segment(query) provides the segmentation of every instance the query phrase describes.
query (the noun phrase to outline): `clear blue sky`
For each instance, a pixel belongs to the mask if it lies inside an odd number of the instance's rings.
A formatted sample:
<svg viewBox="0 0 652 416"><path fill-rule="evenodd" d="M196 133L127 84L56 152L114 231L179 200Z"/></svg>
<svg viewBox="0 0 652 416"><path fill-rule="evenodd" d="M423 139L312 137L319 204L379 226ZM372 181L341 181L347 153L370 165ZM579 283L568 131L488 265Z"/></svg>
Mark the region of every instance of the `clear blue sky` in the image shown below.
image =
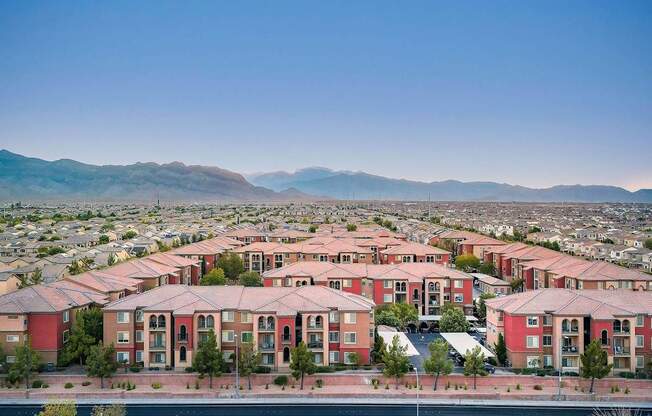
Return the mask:
<svg viewBox="0 0 652 416"><path fill-rule="evenodd" d="M652 185L652 1L347 1L110 1L47 1L5 0L0 3L0 148L51 160L65 157L96 164L150 161L215 165L240 172L287 170L317 165L419 180L489 180L540 187L555 184L613 184L635 189Z"/></svg>

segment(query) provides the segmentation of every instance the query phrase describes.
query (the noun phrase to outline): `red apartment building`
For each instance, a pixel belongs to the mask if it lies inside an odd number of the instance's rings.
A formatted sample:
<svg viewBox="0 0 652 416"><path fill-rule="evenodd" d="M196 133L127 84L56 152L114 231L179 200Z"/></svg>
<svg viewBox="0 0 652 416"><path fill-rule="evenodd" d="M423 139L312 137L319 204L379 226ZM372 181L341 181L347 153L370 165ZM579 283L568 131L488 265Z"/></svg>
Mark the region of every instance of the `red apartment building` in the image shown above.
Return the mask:
<svg viewBox="0 0 652 416"><path fill-rule="evenodd" d="M564 289L548 288L487 300L487 345L495 345L499 333L503 334L507 348L508 358L514 368L554 367L565 372L580 372L580 356L591 341L597 339L608 354L608 361L614 364L614 373L643 369L652 359L652 293L645 291L618 290L608 291L587 289L581 291Z"/></svg>
<svg viewBox="0 0 652 416"><path fill-rule="evenodd" d="M422 315L439 315L443 303L451 303L463 309L467 315L472 314L473 304L472 292L473 280L470 275L433 263L404 263L393 265L353 264L339 264L324 262L300 262L278 269L271 270L263 274L263 284L268 287L295 287L309 285L327 286L334 289L363 296L374 301L378 305L403 302L413 304Z"/></svg>
<svg viewBox="0 0 652 416"><path fill-rule="evenodd" d="M219 347L229 362L238 342L250 342L263 356L263 365L282 371L289 369L290 350L303 341L312 352L315 364L351 363L352 353L357 353L364 363L369 363L374 331L373 302L361 296L320 286L310 286L275 288L247 288L239 286L196 286L168 285L115 301L104 308L104 344L115 344L118 361L142 362L145 367L168 367L184 368L192 365L193 352L212 329L216 333Z"/></svg>

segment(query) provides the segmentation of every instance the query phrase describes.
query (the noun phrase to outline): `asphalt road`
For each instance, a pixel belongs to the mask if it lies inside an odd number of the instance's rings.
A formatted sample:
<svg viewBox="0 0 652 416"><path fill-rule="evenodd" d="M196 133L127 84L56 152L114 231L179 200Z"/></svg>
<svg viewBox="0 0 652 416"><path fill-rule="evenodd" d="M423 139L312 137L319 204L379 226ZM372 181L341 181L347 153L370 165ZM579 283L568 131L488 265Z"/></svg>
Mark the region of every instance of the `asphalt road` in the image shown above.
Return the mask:
<svg viewBox="0 0 652 416"><path fill-rule="evenodd" d="M129 404L127 411L127 416L213 416L217 415L240 416L304 416L308 414L318 416L378 416L391 414L395 416L409 416L416 415L416 407L403 404L399 405L355 405L351 404L337 405L326 405L322 404L308 405L281 405L271 404L249 405L215 405L205 404L195 405L191 404L175 405ZM433 415L441 416L452 415L515 416L527 416L531 415L544 416L552 415L579 416L589 416L593 414L593 409L589 407L577 408L557 407L544 404L535 407L507 406L491 406L420 405L420 416ZM0 414L4 416L33 416L41 409L38 405L0 405ZM78 416L89 416L92 406L88 405L78 405ZM641 412L641 416L652 415L651 409Z"/></svg>

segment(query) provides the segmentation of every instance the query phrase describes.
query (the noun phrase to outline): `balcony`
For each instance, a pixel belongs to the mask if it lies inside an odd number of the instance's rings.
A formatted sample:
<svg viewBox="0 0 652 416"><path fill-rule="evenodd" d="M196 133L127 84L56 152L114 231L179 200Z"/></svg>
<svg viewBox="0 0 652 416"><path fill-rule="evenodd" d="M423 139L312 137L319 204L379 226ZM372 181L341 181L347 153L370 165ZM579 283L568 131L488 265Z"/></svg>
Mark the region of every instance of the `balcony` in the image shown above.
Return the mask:
<svg viewBox="0 0 652 416"><path fill-rule="evenodd" d="M310 341L312 342L308 342L307 347L311 349L323 349L323 342L321 341Z"/></svg>
<svg viewBox="0 0 652 416"><path fill-rule="evenodd" d="M160 325L152 323L150 323L149 326L149 330L152 331L165 331L166 327L165 325Z"/></svg>
<svg viewBox="0 0 652 416"><path fill-rule="evenodd" d="M571 345L567 346L562 346L562 354L565 354L574 355L578 354L579 350L577 345Z"/></svg>
<svg viewBox="0 0 652 416"><path fill-rule="evenodd" d="M282 342L283 344L287 344L291 343L291 336L289 335L283 335L282 338Z"/></svg>
<svg viewBox="0 0 652 416"><path fill-rule="evenodd" d="M275 329L275 325L274 323L268 324L260 324L259 322L258 327L258 331L271 332L273 332Z"/></svg>
<svg viewBox="0 0 652 416"><path fill-rule="evenodd" d="M627 336L631 335L629 328L624 328L617 330L618 329L614 329L613 334L615 336Z"/></svg>
<svg viewBox="0 0 652 416"><path fill-rule="evenodd" d="M273 351L275 347L275 344L272 342L263 342L258 345L259 349L263 351L267 351L271 350Z"/></svg>
<svg viewBox="0 0 652 416"><path fill-rule="evenodd" d="M564 335L568 335L575 336L579 335L579 329L577 328L572 328L568 327L564 328L562 326L562 334Z"/></svg>
<svg viewBox="0 0 652 416"><path fill-rule="evenodd" d="M212 325L201 325L197 327L198 331L206 331L213 330L214 328L214 326Z"/></svg>
<svg viewBox="0 0 652 416"><path fill-rule="evenodd" d="M149 349L152 350L164 350L166 347L165 342L154 342L150 344Z"/></svg>
<svg viewBox="0 0 652 416"><path fill-rule="evenodd" d="M613 349L614 355L619 356L628 356L632 353L630 353L630 348L627 346L615 345Z"/></svg>
<svg viewBox="0 0 652 416"><path fill-rule="evenodd" d="M308 325L307 328L309 330L323 330L323 324L320 324L316 325Z"/></svg>

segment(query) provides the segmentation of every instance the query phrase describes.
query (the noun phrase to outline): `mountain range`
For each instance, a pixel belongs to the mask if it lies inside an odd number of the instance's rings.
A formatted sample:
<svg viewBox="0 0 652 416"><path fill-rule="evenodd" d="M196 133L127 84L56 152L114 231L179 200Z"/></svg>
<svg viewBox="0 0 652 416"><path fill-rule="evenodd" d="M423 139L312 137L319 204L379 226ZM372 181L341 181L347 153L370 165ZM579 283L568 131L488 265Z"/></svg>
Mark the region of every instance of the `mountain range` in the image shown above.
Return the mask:
<svg viewBox="0 0 652 416"><path fill-rule="evenodd" d="M71 199L75 200L88 199L111 200L148 201L157 199L187 201L281 201L307 199L315 199L296 190L286 190L278 192L265 188L252 185L240 174L215 167L188 165L178 162L166 164L148 163L139 163L128 165L109 165L97 166L66 159L51 161L27 157L4 150L0 150L0 200L52 200Z"/></svg>
<svg viewBox="0 0 652 416"><path fill-rule="evenodd" d="M266 187L277 191L290 188L296 189L307 194L328 196L336 199L411 200L457 201L550 202L627 202L652 203L652 189L644 189L634 192L615 186L595 185L561 185L540 189L494 182L463 182L452 180L433 182L423 182L383 177L362 172L337 171L321 167L312 167L298 170L294 173L282 172L260 173L248 175L247 179L255 185Z"/></svg>
<svg viewBox="0 0 652 416"><path fill-rule="evenodd" d="M634 192L613 186L562 185L541 189L491 182L463 182L451 180L436 182L423 182L389 178L361 172L338 171L320 167L302 169L292 173L284 172L258 173L245 176L228 170L210 166L188 165L178 162L159 164L150 162L127 165L91 165L68 159L49 161L24 156L0 149L0 200L44 200L81 199L137 201L165 200L234 202L239 201L305 201L321 199L349 199L479 201L568 202L639 202L652 203L652 189L644 189Z"/></svg>

